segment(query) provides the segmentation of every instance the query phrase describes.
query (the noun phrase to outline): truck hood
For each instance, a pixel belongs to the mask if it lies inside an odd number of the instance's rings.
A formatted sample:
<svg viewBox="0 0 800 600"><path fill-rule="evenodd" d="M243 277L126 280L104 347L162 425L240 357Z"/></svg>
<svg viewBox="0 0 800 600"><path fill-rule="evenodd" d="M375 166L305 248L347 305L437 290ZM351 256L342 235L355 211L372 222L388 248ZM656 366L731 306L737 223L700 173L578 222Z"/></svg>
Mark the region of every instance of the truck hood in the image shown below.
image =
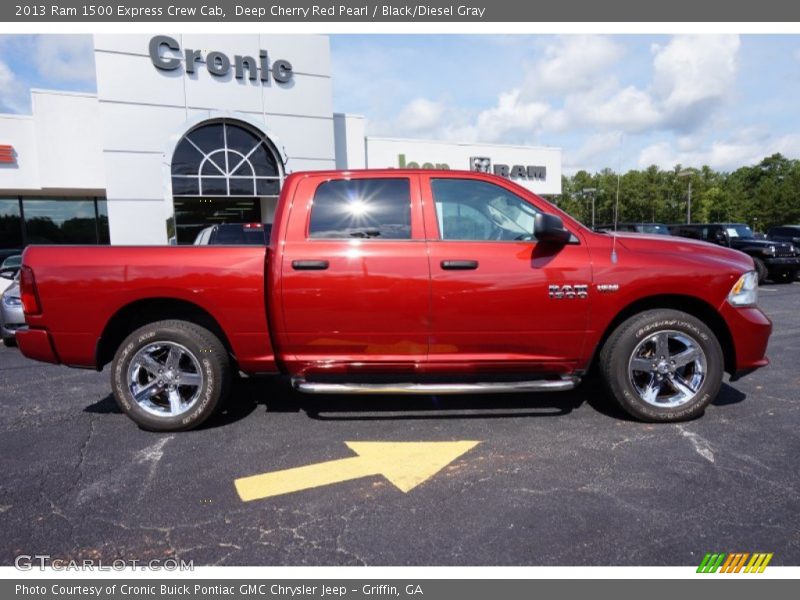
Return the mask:
<svg viewBox="0 0 800 600"><path fill-rule="evenodd" d="M740 251L697 240L675 236L652 235L623 232L616 232L616 236L620 245L630 251L640 253L669 254L689 259L695 262L706 260L726 264L742 271L748 271L753 270L753 262L749 256Z"/></svg>

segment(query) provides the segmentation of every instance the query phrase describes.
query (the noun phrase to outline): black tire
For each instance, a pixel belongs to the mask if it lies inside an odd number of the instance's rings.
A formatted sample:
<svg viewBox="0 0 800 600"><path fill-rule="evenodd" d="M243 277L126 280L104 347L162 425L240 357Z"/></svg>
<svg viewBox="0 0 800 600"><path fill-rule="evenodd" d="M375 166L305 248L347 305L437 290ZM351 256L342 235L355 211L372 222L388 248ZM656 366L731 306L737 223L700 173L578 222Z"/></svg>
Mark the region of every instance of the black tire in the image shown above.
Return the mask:
<svg viewBox="0 0 800 600"><path fill-rule="evenodd" d="M600 373L610 394L627 413L640 420L650 422L674 422L688 420L699 416L718 393L722 382L724 358L719 342L709 327L695 317L680 311L668 309L654 309L635 315L618 326L612 333L602 348L599 359ZM655 385L666 394L671 390L680 396L680 390L670 382L676 379L682 383L689 370L695 371L695 363L663 374L654 368L650 374L643 371L630 372L629 367L634 359L647 361L669 370L669 359L678 356L672 354L672 348L681 351L681 339L688 340L697 348L701 349L705 364L704 378L699 382L693 396L689 396L684 403L676 406L658 406L659 401L647 402L631 380L661 377ZM667 337L668 354L666 363L657 356L643 358L641 353L650 347L656 348L652 335L663 331Z"/></svg>
<svg viewBox="0 0 800 600"><path fill-rule="evenodd" d="M757 258L753 258L753 259L758 277L758 283L761 284L767 279L768 274L768 270L765 264L761 259Z"/></svg>
<svg viewBox="0 0 800 600"><path fill-rule="evenodd" d="M772 278L776 283L791 283L795 280L796 276L796 271L780 271L775 274Z"/></svg>
<svg viewBox="0 0 800 600"><path fill-rule="evenodd" d="M5 337L1 340L3 341L3 345L7 347L16 347L17 345L15 337Z"/></svg>
<svg viewBox="0 0 800 600"><path fill-rule="evenodd" d="M122 411L142 428L151 431L182 431L197 427L213 414L227 394L231 370L229 357L221 341L210 331L193 323L177 320L166 320L148 324L134 331L122 342L112 361L111 380L115 398ZM185 400L177 411L167 410L174 390ZM140 386L139 393L149 386L155 393L146 392L141 404L134 397L131 386ZM170 363L172 348L178 357L174 363ZM180 383L181 375L185 381L191 378L193 383L186 385ZM157 373L150 366L164 367ZM173 379L176 372L179 379Z"/></svg>

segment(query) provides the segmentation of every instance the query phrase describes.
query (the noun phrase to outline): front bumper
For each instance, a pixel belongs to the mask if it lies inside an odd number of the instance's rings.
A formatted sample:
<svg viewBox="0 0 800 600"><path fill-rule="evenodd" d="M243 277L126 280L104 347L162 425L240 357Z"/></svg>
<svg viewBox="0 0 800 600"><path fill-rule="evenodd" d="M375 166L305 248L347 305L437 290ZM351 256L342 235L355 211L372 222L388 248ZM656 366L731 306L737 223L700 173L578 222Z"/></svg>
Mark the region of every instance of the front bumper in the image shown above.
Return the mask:
<svg viewBox="0 0 800 600"><path fill-rule="evenodd" d="M800 270L800 257L775 257L763 259L768 269L773 270L783 270L787 271L794 270Z"/></svg>
<svg viewBox="0 0 800 600"><path fill-rule="evenodd" d="M736 308L725 302L720 312L728 325L731 334L735 356L733 368L731 373L734 379L741 377L757 369L769 365L769 360L766 355L767 346L772 330L772 321L757 307Z"/></svg>
<svg viewBox="0 0 800 600"><path fill-rule="evenodd" d="M15 337L16 332L25 326L24 316L21 308L14 307L10 308L3 306L0 309L0 337L5 339Z"/></svg>

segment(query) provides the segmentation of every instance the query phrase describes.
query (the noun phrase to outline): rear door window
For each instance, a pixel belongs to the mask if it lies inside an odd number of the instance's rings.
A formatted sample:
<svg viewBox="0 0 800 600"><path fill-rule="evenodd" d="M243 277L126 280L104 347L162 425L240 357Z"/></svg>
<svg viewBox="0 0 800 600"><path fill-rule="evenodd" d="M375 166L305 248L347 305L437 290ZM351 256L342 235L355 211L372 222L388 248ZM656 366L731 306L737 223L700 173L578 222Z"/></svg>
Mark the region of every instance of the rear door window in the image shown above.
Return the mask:
<svg viewBox="0 0 800 600"><path fill-rule="evenodd" d="M411 210L410 181L406 178L371 178L369 179L341 179L324 182L317 188L312 204L308 236L314 239L360 239L393 240L411 238Z"/></svg>

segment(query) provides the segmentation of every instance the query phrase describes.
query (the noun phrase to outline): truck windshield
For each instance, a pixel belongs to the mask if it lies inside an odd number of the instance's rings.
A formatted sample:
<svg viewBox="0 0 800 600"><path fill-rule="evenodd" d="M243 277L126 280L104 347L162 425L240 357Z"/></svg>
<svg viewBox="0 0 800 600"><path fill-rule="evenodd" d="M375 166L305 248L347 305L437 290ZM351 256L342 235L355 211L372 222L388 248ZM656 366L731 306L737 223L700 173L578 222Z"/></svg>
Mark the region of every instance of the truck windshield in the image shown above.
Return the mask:
<svg viewBox="0 0 800 600"><path fill-rule="evenodd" d="M726 227L727 234L731 238L738 238L749 239L754 237L752 230L748 226L744 225L732 225Z"/></svg>

